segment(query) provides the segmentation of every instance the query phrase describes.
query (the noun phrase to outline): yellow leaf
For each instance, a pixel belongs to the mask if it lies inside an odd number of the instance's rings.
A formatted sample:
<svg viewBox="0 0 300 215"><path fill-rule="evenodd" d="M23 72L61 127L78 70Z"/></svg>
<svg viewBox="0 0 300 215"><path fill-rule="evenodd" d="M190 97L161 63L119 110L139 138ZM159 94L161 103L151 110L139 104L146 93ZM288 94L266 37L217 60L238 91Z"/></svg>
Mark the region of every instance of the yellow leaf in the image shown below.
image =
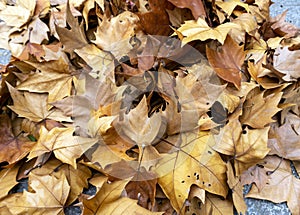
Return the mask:
<svg viewBox="0 0 300 215"><path fill-rule="evenodd" d="M278 91L264 96L264 95L266 91L260 91L256 88L250 92L247 96L246 100L243 105L243 113L240 119L242 123L250 126L253 128L264 128L264 126L272 122L273 122L272 118L277 112L281 110L281 109L277 107L279 103L283 93Z"/></svg>
<svg viewBox="0 0 300 215"><path fill-rule="evenodd" d="M0 182L1 180L0 187L1 190L0 195L0 199L6 196L11 189L18 183L16 180L17 175L18 173L19 167L18 165L14 165L13 167L5 169L2 169L0 172Z"/></svg>
<svg viewBox="0 0 300 215"><path fill-rule="evenodd" d="M61 175L59 179L53 176L37 176L33 174L29 174L29 182L30 186L35 192L33 193L25 191L24 190L23 195L18 198L11 198L4 201L12 214L28 214L47 215L51 215L55 214L59 215L63 215L64 207L66 201L69 194L70 187L64 175Z"/></svg>
<svg viewBox="0 0 300 215"><path fill-rule="evenodd" d="M248 13L249 11L249 9L248 4L245 3L240 0L233 0L221 1L219 0L214 3L226 12L228 16L230 16L235 8L238 6L243 7Z"/></svg>
<svg viewBox="0 0 300 215"><path fill-rule="evenodd" d="M30 93L28 92L21 93L21 92L17 90L7 83L8 88L12 98L14 102L14 105L8 107L22 117L25 117L30 120L35 122L39 122L45 119L54 119L52 120L71 122L72 120L68 117L65 116L62 112L57 109L53 109L49 110L47 108L48 103L47 102L48 96L45 94Z"/></svg>
<svg viewBox="0 0 300 215"><path fill-rule="evenodd" d="M231 29L237 27L237 24L231 23L225 23L220 25L215 28L213 28L209 27L205 20L201 18L200 18L196 21L194 20L186 21L177 31L181 33L184 37L182 41L184 43L188 43L195 40L199 40L204 41L210 39L214 39L218 40L221 44L223 44L225 40L227 35Z"/></svg>
<svg viewBox="0 0 300 215"><path fill-rule="evenodd" d="M184 203L189 195L191 185L194 184L208 191L225 197L227 194L226 173L226 167L218 153L208 146L208 141L212 136L207 133L199 134L192 132L187 132L180 135L175 135L171 136L161 143L173 146L167 154L163 154L156 167L155 172L159 175L158 182L166 195L170 200L173 207L178 213L184 211Z"/></svg>
<svg viewBox="0 0 300 215"><path fill-rule="evenodd" d="M262 160L266 156L270 150L267 145L269 126L261 129L249 129L247 126L246 129L242 129L241 124L237 119L231 121L221 130L220 134L215 136L215 145L211 147L213 147L213 149L223 154L233 156L234 158L234 165L237 176L242 175L243 171Z"/></svg>
<svg viewBox="0 0 300 215"><path fill-rule="evenodd" d="M4 10L0 11L0 19L4 21L8 26L19 27L20 27L23 25L29 20L31 12L27 9L23 7L19 6L7 6Z"/></svg>
<svg viewBox="0 0 300 215"><path fill-rule="evenodd" d="M56 127L49 131L44 127L41 127L40 133L40 137L36 145L29 154L28 158L31 159L35 157L40 156L48 152L53 152L56 157L63 162L69 164L75 168L77 167L76 160L78 158L89 148L98 141L97 139L87 138L77 136L73 136L74 130L73 128L62 128Z"/></svg>

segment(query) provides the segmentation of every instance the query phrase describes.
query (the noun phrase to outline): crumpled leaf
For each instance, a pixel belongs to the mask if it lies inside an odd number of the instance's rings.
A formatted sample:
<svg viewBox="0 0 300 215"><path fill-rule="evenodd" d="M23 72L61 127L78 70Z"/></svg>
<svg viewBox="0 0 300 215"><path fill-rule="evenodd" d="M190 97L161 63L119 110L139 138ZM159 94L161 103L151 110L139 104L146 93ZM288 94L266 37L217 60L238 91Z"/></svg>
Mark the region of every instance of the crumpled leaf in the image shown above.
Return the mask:
<svg viewBox="0 0 300 215"><path fill-rule="evenodd" d="M208 133L200 134L192 132L187 132L180 135L175 135L171 136L161 143L165 145L173 146L174 148L163 154L156 167L155 171L159 175L158 182L166 195L170 200L173 207L177 212L184 210L184 202L188 197L191 185L194 184L210 192L223 196L227 196L226 174L225 176L226 169L225 164L217 153L213 149L208 146L208 142L211 137Z"/></svg>
<svg viewBox="0 0 300 215"><path fill-rule="evenodd" d="M234 0L222 1L218 0L214 3L218 6L223 10L225 11L227 15L231 15L234 9L238 6L243 7L248 13L249 11L249 9L248 4L243 2L239 0Z"/></svg>
<svg viewBox="0 0 300 215"><path fill-rule="evenodd" d="M69 164L76 169L77 168L76 159L80 157L85 151L98 141L97 139L87 138L82 137L78 136L73 136L74 130L72 127L68 128L60 128L56 127L49 131L44 127L41 127L40 133L40 137L36 145L29 154L28 158L31 159L49 152L53 152L56 157L63 162Z"/></svg>
<svg viewBox="0 0 300 215"><path fill-rule="evenodd" d="M233 206L231 201L227 200L225 200L216 195L208 194L207 193L206 198L204 204L200 206L201 208L199 212L199 214L214 214L219 215L228 214L232 214L233 212Z"/></svg>

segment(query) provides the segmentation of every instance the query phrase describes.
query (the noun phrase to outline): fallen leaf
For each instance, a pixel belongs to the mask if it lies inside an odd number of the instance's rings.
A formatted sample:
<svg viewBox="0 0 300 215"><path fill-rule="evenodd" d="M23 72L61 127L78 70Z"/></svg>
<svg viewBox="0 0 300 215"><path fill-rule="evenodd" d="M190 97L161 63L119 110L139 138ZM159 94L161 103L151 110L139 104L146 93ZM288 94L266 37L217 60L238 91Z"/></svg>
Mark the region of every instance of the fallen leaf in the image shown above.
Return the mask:
<svg viewBox="0 0 300 215"><path fill-rule="evenodd" d="M31 159L42 155L46 153L53 152L56 157L63 162L69 164L76 169L77 168L76 159L80 157L85 151L98 141L97 139L87 138L77 136L73 136L74 130L73 128L57 128L59 127L54 128L50 131L43 127L41 127L40 133L40 137L37 143L30 153L27 159Z"/></svg>
<svg viewBox="0 0 300 215"><path fill-rule="evenodd" d="M30 141L27 137L22 137L22 136L18 134L15 136L12 131L12 124L10 118L6 115L0 115L0 137L1 135L0 144L0 163L4 162L8 162L10 164L16 163L18 161L24 158L30 151L34 146L35 142Z"/></svg>
<svg viewBox="0 0 300 215"><path fill-rule="evenodd" d="M25 92L23 93L12 87L11 85L7 84L9 90L13 99L14 103L14 105L8 107L22 117L25 117L30 120L34 122L39 122L45 119L54 119L52 120L71 122L70 118L65 116L62 112L57 109L53 109L49 110L47 108L48 102L47 104L48 96L45 94L41 94Z"/></svg>
<svg viewBox="0 0 300 215"><path fill-rule="evenodd" d="M177 212L184 210L184 202L188 197L191 185L194 184L210 192L223 196L227 196L227 189L225 172L226 170L225 164L217 153L213 149L208 146L207 142L210 138L210 134L199 134L192 132L188 132L180 135L174 135L165 140L164 143L170 145L175 148L168 153L163 154L156 167L155 171L159 175L158 182L166 195L170 200L173 207Z"/></svg>
<svg viewBox="0 0 300 215"><path fill-rule="evenodd" d="M268 182L259 192L257 188L253 185L250 191L246 196L251 198L264 199L271 201L275 203L287 202L287 206L288 206L292 214L298 214L300 211L299 207L300 185L300 181L292 174L290 166L290 162L287 160L281 160L281 158L273 156L268 156L264 161L263 166L269 173L270 180Z"/></svg>
<svg viewBox="0 0 300 215"><path fill-rule="evenodd" d="M189 8L192 12L193 15L195 19L198 19L200 16L203 20L204 19L206 18L206 14L204 6L201 0L195 0L191 1L183 0L167 0L170 2L176 6L176 7L181 8Z"/></svg>
<svg viewBox="0 0 300 215"><path fill-rule="evenodd" d="M183 43L188 43L192 41L197 40L205 41L209 39L213 39L218 40L223 45L227 35L231 29L237 27L237 25L233 23L225 23L220 25L215 28L213 28L209 27L205 20L199 17L197 21L194 20L186 21L185 22L182 26L176 30L184 36L182 40Z"/></svg>
<svg viewBox="0 0 300 215"><path fill-rule="evenodd" d="M1 179L0 190L1 188L0 199L1 199L7 195L8 195L8 193L14 186L18 184L18 183L16 180L17 175L18 173L19 167L18 165L14 165L13 167L5 169L2 169L0 172L0 181ZM1 205L0 207L1 209Z"/></svg>
<svg viewBox="0 0 300 215"><path fill-rule="evenodd" d="M216 50L210 49L212 48L207 47L206 52L209 62L216 72L220 78L232 83L239 89L241 85L241 76L242 66L244 62L245 58L245 56L244 47L237 44L231 39L228 35L224 43L221 47Z"/></svg>
<svg viewBox="0 0 300 215"><path fill-rule="evenodd" d="M43 214L47 215L54 214L63 214L64 206L67 199L69 193L70 187L64 175L61 175L59 179L53 176L37 176L33 174L29 174L29 183L32 188L35 192L31 192L25 191L23 193L19 198L13 199L4 200L12 214ZM41 192L44 195L40 195Z"/></svg>

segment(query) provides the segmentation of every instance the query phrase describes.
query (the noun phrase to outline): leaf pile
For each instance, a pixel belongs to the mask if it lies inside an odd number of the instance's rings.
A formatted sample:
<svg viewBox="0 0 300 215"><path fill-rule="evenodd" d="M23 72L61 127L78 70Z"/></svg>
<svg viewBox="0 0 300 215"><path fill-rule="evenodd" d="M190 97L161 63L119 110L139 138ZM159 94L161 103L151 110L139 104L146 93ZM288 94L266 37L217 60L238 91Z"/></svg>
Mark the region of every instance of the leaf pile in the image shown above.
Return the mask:
<svg viewBox="0 0 300 215"><path fill-rule="evenodd" d="M277 203L285 201L293 214L300 214L300 180L292 175L290 164L300 171L300 90L299 86L300 70L300 35L296 27L284 21L285 13L274 18L269 17L270 0L190 0L68 0L0 0L0 46L11 51L12 55L9 65L1 65L0 108L0 214L62 214L70 206L79 206L84 214L233 214L234 209L244 214L246 209L243 197L243 184L253 184L247 197L266 199ZM28 182L28 189L16 192L16 188L26 178ZM93 195L84 191L93 185L96 191Z"/></svg>

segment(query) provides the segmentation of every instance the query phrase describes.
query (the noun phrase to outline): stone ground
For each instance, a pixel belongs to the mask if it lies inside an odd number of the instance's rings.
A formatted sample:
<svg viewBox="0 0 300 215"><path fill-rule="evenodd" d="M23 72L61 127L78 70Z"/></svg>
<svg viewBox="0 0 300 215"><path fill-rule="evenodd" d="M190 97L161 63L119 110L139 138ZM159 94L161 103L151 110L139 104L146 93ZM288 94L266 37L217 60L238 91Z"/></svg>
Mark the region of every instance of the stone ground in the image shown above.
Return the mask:
<svg viewBox="0 0 300 215"><path fill-rule="evenodd" d="M287 203L283 203L275 204L269 201L264 200L260 200L249 198L245 198L246 204L248 205L248 209L246 215L289 215L291 214L286 204ZM275 16L281 13L286 10L288 10L286 20L300 27L300 17L299 13L300 7L300 0L287 0L283 1L277 0L273 0L274 4L270 7L271 12L271 16ZM4 65L9 62L10 55L9 51L0 48L0 64ZM77 215L81 214L79 207L70 207L65 209L65 215ZM14 191L19 192L27 187L27 181L22 181L19 185ZM88 194L93 194L95 190L92 186L91 188L85 191ZM250 186L245 186L245 193L249 192Z"/></svg>

